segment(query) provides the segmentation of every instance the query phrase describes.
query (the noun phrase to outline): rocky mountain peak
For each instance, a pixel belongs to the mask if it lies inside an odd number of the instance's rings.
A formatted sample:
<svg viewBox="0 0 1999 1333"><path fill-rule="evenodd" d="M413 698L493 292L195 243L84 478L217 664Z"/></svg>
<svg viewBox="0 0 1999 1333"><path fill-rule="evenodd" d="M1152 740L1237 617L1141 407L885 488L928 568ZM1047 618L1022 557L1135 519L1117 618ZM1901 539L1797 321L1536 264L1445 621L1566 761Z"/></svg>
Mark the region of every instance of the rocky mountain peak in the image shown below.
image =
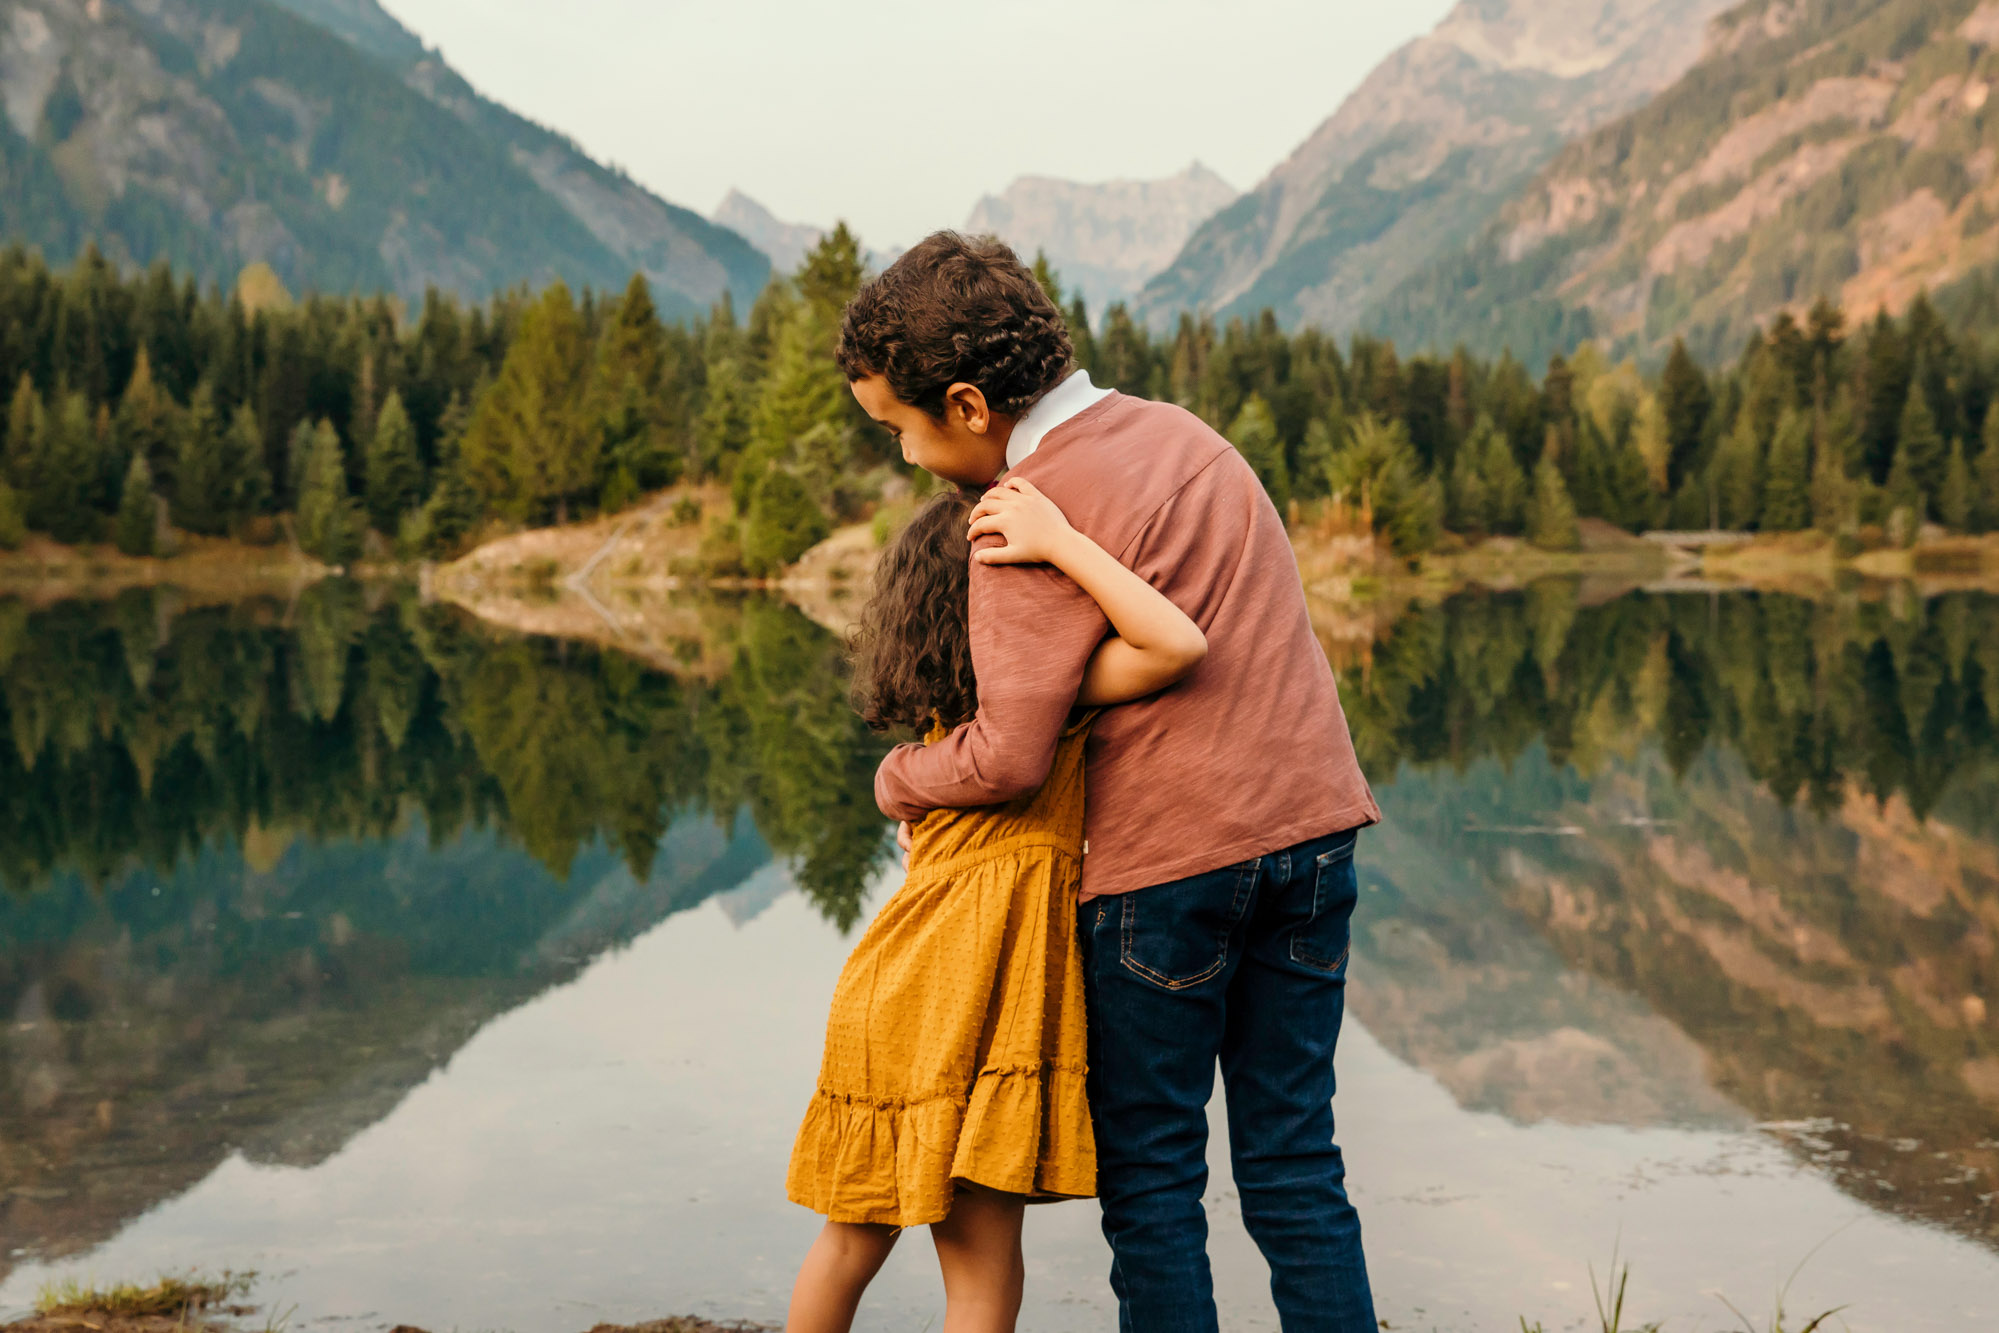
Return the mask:
<svg viewBox="0 0 1999 1333"><path fill-rule="evenodd" d="M1148 278L1170 263L1196 227L1235 200L1238 191L1215 172L1197 161L1173 176L1150 180L1119 179L1098 183L1083 183L1043 176L1021 176L999 194L982 197L970 212L964 230L997 235L1025 257L1044 252L1069 289L1079 291L1094 311L1134 295Z"/></svg>
<svg viewBox="0 0 1999 1333"><path fill-rule="evenodd" d="M1148 319L1161 324L1189 306L1232 316L1272 306L1286 320L1345 329L1397 282L1429 260L1465 243L1510 193L1566 141L1639 103L1682 73L1700 56L1707 22L1731 0L1463 0L1432 31L1395 51L1286 159L1245 197L1200 228L1172 264L1149 282L1138 304Z"/></svg>

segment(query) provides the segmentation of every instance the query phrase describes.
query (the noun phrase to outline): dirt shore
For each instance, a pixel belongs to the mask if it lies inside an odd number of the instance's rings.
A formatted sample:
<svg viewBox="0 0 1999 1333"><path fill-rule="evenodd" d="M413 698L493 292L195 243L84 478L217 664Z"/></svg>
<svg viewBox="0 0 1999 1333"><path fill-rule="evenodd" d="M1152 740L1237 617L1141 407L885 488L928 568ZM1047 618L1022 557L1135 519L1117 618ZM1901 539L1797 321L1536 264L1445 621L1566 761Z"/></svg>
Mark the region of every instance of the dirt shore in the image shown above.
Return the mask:
<svg viewBox="0 0 1999 1333"><path fill-rule="evenodd" d="M127 557L109 545L66 546L35 536L19 550L0 553L0 593L44 603L71 597L111 597L128 588L172 585L191 593L230 596L291 593L335 571L286 545L259 546L217 538L185 537L183 550L171 557Z"/></svg>

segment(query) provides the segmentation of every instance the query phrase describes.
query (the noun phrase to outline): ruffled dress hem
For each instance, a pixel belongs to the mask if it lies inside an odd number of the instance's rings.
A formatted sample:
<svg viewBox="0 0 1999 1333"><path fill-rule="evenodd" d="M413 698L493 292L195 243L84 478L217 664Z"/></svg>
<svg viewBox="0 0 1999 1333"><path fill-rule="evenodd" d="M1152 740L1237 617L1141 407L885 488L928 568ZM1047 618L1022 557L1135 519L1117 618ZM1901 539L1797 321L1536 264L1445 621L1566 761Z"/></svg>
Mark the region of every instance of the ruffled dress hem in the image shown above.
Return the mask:
<svg viewBox="0 0 1999 1333"><path fill-rule="evenodd" d="M1095 1194L1095 1152L1082 1066L1051 1062L1039 1065L997 1066L982 1070L968 1093L948 1092L920 1099L880 1098L817 1090L808 1108L795 1145L787 1187L788 1198L837 1222L916 1227L945 1219L960 1181L1046 1203Z"/></svg>

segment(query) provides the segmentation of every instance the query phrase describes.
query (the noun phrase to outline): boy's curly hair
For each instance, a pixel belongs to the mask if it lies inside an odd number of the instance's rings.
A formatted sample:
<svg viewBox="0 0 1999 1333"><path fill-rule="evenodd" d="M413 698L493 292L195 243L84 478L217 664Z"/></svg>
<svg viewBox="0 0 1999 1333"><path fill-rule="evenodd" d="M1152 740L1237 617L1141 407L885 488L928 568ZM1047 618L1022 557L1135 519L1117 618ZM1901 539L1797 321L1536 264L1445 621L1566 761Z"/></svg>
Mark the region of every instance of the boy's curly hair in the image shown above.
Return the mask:
<svg viewBox="0 0 1999 1333"><path fill-rule="evenodd" d="M835 356L849 382L880 373L898 399L934 417L942 417L945 392L953 382L978 386L992 411L1017 417L1064 377L1073 361L1073 347L1061 313L1011 249L992 237L968 238L949 230L929 235L861 289L846 308Z"/></svg>
<svg viewBox="0 0 1999 1333"><path fill-rule="evenodd" d="M902 727L924 732L935 720L950 728L970 720L977 711L977 687L971 656L968 610L970 547L967 528L974 497L953 488L930 499L883 553L873 577L873 589L848 644L854 659L853 703L867 725L878 732Z"/></svg>

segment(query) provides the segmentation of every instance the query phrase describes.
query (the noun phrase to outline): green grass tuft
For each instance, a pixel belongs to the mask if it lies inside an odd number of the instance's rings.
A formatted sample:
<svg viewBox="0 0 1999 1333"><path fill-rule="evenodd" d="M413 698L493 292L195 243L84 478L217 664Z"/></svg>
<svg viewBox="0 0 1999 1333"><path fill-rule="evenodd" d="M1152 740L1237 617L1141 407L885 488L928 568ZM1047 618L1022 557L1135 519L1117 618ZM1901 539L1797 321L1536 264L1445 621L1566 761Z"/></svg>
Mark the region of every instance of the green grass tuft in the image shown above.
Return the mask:
<svg viewBox="0 0 1999 1333"><path fill-rule="evenodd" d="M149 1316L177 1316L220 1305L247 1292L251 1278L224 1273L219 1279L206 1279L191 1274L184 1276L163 1275L149 1287L124 1282L105 1289L71 1278L43 1286L34 1305L41 1315L101 1315L133 1318Z"/></svg>

